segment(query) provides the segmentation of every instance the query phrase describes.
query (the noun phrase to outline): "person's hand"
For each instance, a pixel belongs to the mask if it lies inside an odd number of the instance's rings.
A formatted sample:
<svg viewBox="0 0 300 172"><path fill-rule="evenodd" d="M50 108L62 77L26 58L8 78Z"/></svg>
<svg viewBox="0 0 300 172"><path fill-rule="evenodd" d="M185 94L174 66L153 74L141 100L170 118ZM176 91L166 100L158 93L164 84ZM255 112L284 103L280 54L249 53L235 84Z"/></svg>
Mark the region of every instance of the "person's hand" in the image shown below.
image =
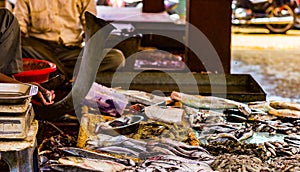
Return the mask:
<svg viewBox="0 0 300 172"><path fill-rule="evenodd" d="M37 95L33 97L33 100L35 104L50 105L54 103L54 101L53 101L55 97L54 91L52 90L50 91L46 89L39 84L34 82L29 83L37 86L39 91L38 91Z"/></svg>

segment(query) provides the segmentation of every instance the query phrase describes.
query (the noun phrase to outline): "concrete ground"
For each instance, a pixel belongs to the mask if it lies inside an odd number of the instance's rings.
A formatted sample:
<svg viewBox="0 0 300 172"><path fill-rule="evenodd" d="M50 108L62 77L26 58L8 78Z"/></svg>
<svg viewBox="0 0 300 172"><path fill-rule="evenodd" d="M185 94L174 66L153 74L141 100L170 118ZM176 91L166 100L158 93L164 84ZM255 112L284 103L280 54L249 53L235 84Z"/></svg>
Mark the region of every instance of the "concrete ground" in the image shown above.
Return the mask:
<svg viewBox="0 0 300 172"><path fill-rule="evenodd" d="M260 84L267 94L267 100L277 99L275 100L282 99L287 101L300 102L300 30L291 30L286 33L288 34L269 34L267 30L263 28L243 28L234 26L232 29L232 34L231 51L232 55L231 68L231 73L248 73L252 75L256 81Z"/></svg>

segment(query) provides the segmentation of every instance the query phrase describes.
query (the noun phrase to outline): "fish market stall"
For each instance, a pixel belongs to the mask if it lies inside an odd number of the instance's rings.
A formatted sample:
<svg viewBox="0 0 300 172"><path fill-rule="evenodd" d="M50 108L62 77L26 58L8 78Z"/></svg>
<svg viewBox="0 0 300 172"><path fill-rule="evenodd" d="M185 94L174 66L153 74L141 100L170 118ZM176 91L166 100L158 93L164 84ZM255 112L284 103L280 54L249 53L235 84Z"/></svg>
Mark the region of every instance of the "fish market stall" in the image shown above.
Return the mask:
<svg viewBox="0 0 300 172"><path fill-rule="evenodd" d="M207 171L300 171L300 166L300 139L299 104L277 101L264 101L242 102L215 96L206 96L189 94L176 91L171 92L167 97L139 90L126 90L119 88L113 88L94 83L82 104L82 116L77 140L72 136L62 132L60 136L46 140L40 145L41 169L56 171L69 171L73 170L86 171Z"/></svg>

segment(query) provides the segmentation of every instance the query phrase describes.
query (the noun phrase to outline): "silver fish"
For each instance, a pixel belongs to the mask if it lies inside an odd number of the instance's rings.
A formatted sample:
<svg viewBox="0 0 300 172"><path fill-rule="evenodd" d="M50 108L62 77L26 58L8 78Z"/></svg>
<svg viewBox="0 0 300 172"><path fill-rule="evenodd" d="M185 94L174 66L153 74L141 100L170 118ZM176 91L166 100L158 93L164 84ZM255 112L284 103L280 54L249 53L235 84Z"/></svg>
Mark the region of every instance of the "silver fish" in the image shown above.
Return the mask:
<svg viewBox="0 0 300 172"><path fill-rule="evenodd" d="M115 172L120 171L126 168L127 167L123 165L112 161L106 160L93 159L78 157L74 157L68 156L66 157L60 158L58 161L60 164L73 166L92 171L99 171L103 172L104 171Z"/></svg>
<svg viewBox="0 0 300 172"><path fill-rule="evenodd" d="M62 151L67 153L73 156L76 156L81 157L94 159L109 160L123 164L127 166L134 166L136 165L135 162L129 159L122 159L113 157L108 155L102 154L95 152L94 152L87 150L82 149L73 147L65 147L61 148Z"/></svg>
<svg viewBox="0 0 300 172"><path fill-rule="evenodd" d="M184 104L195 108L204 109L238 109L246 115L252 114L251 113L251 109L245 104L231 100L228 99L211 96L207 96L193 95L186 94L174 91L171 94L171 98L175 100L180 101Z"/></svg>
<svg viewBox="0 0 300 172"><path fill-rule="evenodd" d="M251 131L244 133L239 139L238 137L238 141L242 141L247 139L253 136L254 132L253 130L249 130Z"/></svg>
<svg viewBox="0 0 300 172"><path fill-rule="evenodd" d="M139 152L137 152L127 148L115 146L111 146L109 147L102 147L94 148L97 150L110 153L120 154L124 155L131 156L139 157Z"/></svg>

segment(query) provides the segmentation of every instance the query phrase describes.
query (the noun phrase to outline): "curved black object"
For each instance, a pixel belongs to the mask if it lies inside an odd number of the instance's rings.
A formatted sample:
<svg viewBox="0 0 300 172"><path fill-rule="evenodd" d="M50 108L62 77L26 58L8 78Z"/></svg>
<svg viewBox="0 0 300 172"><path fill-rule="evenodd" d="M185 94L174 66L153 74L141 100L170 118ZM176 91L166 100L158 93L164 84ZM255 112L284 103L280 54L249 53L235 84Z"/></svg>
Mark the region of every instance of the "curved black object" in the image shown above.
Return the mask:
<svg viewBox="0 0 300 172"><path fill-rule="evenodd" d="M75 81L71 90L67 96L61 100L49 106L39 106L35 105L34 109L37 119L51 121L55 121L67 113L76 113L78 119L82 118L81 117L81 103L84 98L87 94L92 84L95 80L98 68L104 55L103 56L104 45L110 33L114 28L111 24L97 17L89 12L85 12L86 28L86 44L83 52L79 55L77 64L74 71Z"/></svg>

